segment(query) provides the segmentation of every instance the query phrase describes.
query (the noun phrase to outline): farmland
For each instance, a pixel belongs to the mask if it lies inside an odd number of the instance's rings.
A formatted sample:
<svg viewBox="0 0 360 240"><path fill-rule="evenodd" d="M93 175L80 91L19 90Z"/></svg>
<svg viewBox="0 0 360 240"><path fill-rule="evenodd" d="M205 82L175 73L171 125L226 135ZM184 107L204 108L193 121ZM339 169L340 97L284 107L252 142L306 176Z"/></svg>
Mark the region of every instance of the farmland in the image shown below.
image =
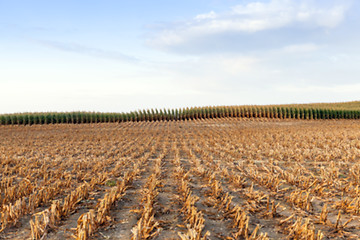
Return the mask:
<svg viewBox="0 0 360 240"><path fill-rule="evenodd" d="M360 239L360 233L360 163L360 121L355 119L313 119L312 115L300 119L277 117L243 117L225 116L218 118L191 118L180 121L128 121L113 123L27 125L0 125L0 188L1 192L0 239L190 239L194 240L207 239Z"/></svg>

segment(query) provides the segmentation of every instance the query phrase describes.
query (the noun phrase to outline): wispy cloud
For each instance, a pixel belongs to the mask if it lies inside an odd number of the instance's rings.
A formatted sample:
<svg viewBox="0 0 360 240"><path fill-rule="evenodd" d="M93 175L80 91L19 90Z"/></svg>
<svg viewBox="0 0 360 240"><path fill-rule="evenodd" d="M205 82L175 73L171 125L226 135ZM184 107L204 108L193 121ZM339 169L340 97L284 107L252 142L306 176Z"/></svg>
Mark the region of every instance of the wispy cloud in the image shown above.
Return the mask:
<svg viewBox="0 0 360 240"><path fill-rule="evenodd" d="M84 55L91 56L91 57L107 59L114 60L131 63L139 61L140 60L135 57L131 56L115 51L106 50L98 48L90 47L75 43L62 42L56 41L40 40L36 41L36 42L44 46L62 51L71 52Z"/></svg>
<svg viewBox="0 0 360 240"><path fill-rule="evenodd" d="M214 11L211 11L211 12L203 14L200 14L195 17L195 20L202 21L200 20L210 19L214 19L218 16L217 15Z"/></svg>
<svg viewBox="0 0 360 240"><path fill-rule="evenodd" d="M302 93L317 93L321 92L328 93L338 93L336 94L345 93L343 94L350 93L358 93L360 90L360 84L335 84L337 85L329 86L315 86L317 85L311 86L302 87L300 86L281 86L276 88L277 90L285 92Z"/></svg>
<svg viewBox="0 0 360 240"><path fill-rule="evenodd" d="M267 2L258 1L232 7L228 12L212 12L200 14L191 19L183 23L170 24L160 31L154 33L152 37L148 39L147 43L152 46L164 49L174 50L179 49L181 51L188 46L193 48L193 50L202 45L207 45L210 41L213 48L219 45L228 43L225 39L230 38L234 41L241 40L245 42L249 39L249 42L253 41L254 35L258 35L267 37L271 31L278 35L281 29L295 31L317 31L320 29L326 30L336 28L344 19L346 13L350 5L350 1L341 1L331 0L326 4L317 4L317 1L311 0L271 0ZM264 44L269 44L262 37ZM279 37L277 36L277 43Z"/></svg>
<svg viewBox="0 0 360 240"><path fill-rule="evenodd" d="M285 53L295 53L312 52L317 50L321 47L313 43L307 43L305 44L297 44L285 46L283 49Z"/></svg>

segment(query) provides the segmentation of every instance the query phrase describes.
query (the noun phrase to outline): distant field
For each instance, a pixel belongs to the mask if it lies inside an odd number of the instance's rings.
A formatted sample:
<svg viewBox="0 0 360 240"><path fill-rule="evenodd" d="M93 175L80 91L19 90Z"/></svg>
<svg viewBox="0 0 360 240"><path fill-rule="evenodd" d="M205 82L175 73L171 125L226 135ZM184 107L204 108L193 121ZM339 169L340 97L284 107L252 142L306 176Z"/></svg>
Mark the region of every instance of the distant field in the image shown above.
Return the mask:
<svg viewBox="0 0 360 240"><path fill-rule="evenodd" d="M79 240L92 239L139 239L179 240L222 239L304 239L308 240L331 239L360 239L360 199L359 195L360 171L360 122L356 120L308 120L257 118L217 118L177 121L130 122L91 124L59 124L24 126L0 126L0 239L75 239Z"/></svg>
<svg viewBox="0 0 360 240"><path fill-rule="evenodd" d="M177 109L151 109L134 111L126 113L109 113L87 112L69 112L59 113L55 112L39 113L30 113L6 114L0 115L0 125L22 125L45 124L74 123L72 124L88 123L113 122L144 121L167 121L188 120L236 117L237 118L255 118L288 119L360 119L360 101L355 102L333 103L298 104L284 105L266 105L260 106L256 105L238 106L220 106L196 107Z"/></svg>

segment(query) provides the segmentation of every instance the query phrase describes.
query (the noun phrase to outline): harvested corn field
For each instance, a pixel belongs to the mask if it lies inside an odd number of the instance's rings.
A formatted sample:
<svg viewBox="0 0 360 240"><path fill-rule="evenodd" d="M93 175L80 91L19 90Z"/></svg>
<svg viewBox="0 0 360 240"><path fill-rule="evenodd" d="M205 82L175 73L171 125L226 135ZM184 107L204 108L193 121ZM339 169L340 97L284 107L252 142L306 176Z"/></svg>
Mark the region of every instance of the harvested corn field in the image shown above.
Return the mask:
<svg viewBox="0 0 360 240"><path fill-rule="evenodd" d="M360 239L360 163L360 122L356 120L309 120L254 118L215 118L202 120L81 124L17 125L0 126L0 189L1 193L0 239L180 239L185 240L216 239Z"/></svg>

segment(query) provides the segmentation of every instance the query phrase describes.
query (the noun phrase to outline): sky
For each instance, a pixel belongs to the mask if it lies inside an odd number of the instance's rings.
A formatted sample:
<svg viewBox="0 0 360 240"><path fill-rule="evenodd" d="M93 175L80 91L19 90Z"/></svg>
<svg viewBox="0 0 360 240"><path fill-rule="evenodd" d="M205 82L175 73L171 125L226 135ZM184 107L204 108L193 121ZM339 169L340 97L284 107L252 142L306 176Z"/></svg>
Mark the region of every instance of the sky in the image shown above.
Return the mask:
<svg viewBox="0 0 360 240"><path fill-rule="evenodd" d="M139 109L229 105L300 103L317 102L336 102L360 100L360 1L352 0L183 0L136 0L130 1L120 0L51 0L0 0L0 113L63 111L125 112Z"/></svg>

